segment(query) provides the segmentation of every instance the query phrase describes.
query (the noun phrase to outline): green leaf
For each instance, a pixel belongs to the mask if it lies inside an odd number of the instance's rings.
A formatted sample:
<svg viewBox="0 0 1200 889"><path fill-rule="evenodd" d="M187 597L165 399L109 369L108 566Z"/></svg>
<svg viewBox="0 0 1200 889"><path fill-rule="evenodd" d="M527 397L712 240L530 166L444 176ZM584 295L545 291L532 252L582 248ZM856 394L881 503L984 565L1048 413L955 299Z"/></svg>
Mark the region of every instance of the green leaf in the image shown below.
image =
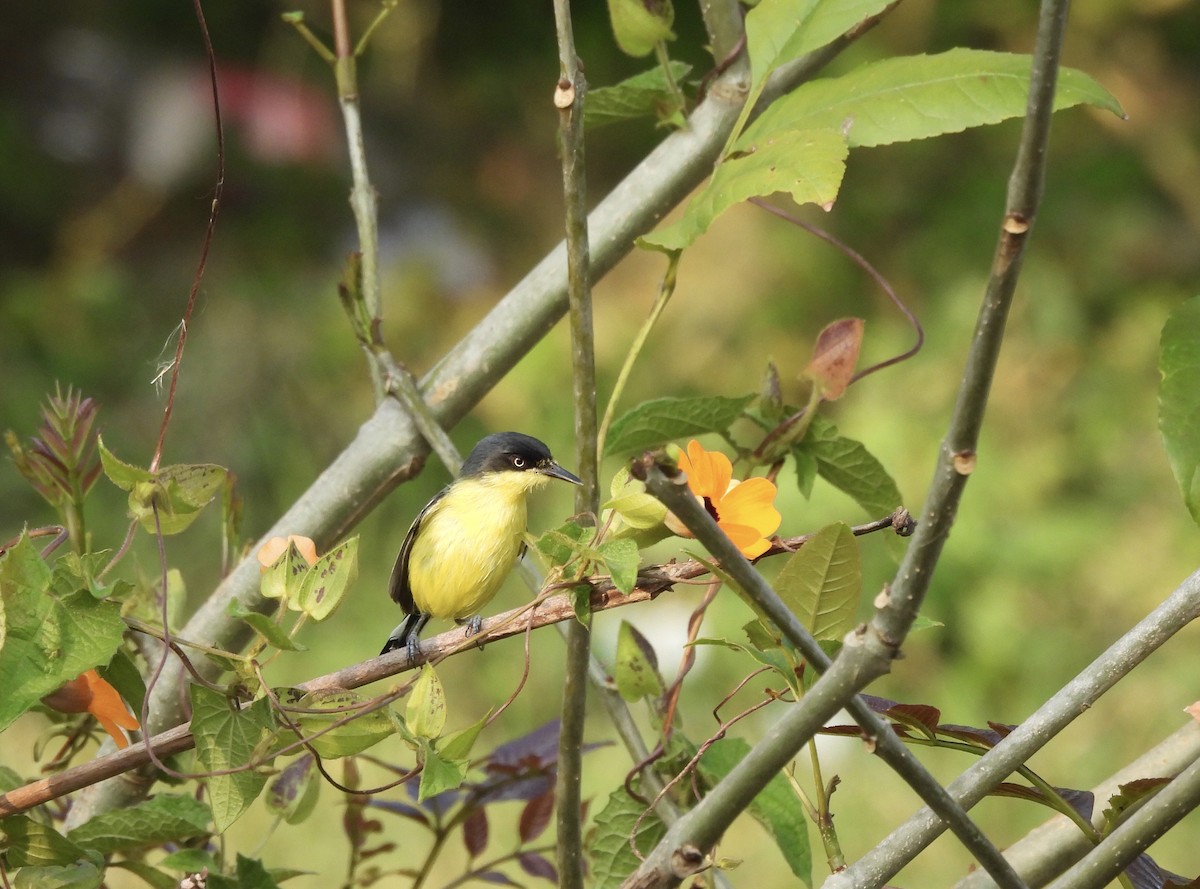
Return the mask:
<svg viewBox="0 0 1200 889"><path fill-rule="evenodd" d="M655 698L662 695L665 689L664 683L658 669L657 659L652 646L634 626L623 620L619 627L615 667L615 678L618 691L626 701L633 702L649 697Z"/></svg>
<svg viewBox="0 0 1200 889"><path fill-rule="evenodd" d="M866 64L842 76L807 82L769 106L738 140L735 147L751 146L774 132L811 129L830 129L846 133L850 147L868 147L926 138L1023 116L1026 109L1031 59L1024 55L958 48L939 54L891 58ZM1056 111L1086 102L1124 117L1117 101L1089 75L1064 67L1059 73L1055 103Z"/></svg>
<svg viewBox="0 0 1200 889"><path fill-rule="evenodd" d="M834 129L793 127L764 132L761 137L752 140L740 139L735 151L720 164L706 187L689 202L682 217L674 223L642 238L643 245L652 245L665 250L685 249L707 230L714 220L731 206L753 197L763 197L779 192L788 193L797 204L814 203L828 209L836 198L844 174L848 147L845 137Z"/></svg>
<svg viewBox="0 0 1200 889"><path fill-rule="evenodd" d="M468 760L452 760L436 750L431 743L422 742L422 748L424 752L423 765L418 793L418 801L422 801L445 791L459 788L465 779L468 766Z"/></svg>
<svg viewBox="0 0 1200 889"><path fill-rule="evenodd" d="M812 886L812 860L806 821L802 810L790 785L782 775L776 774L750 803L749 812L771 834L793 874L808 886ZM699 772L712 784L719 782L751 751L749 745L740 738L726 738L715 743L702 755L698 767Z"/></svg>
<svg viewBox="0 0 1200 889"><path fill-rule="evenodd" d="M1159 366L1162 377L1159 394L1159 426L1170 466L1183 495L1184 502L1195 522L1200 523L1200 295L1180 305L1167 320L1161 335Z"/></svg>
<svg viewBox="0 0 1200 889"><path fill-rule="evenodd" d="M599 552L616 588L624 594L629 594L636 586L640 557L637 545L633 540L624 539L606 541L599 548Z"/></svg>
<svg viewBox="0 0 1200 889"><path fill-rule="evenodd" d="M859 23L890 5L895 0L763 0L746 15L745 26L748 50L751 61L752 83L758 84L776 68L829 43Z"/></svg>
<svg viewBox="0 0 1200 889"><path fill-rule="evenodd" d="M653 52L657 43L676 39L671 29L674 14L671 0L608 0L608 8L616 41L622 52L635 57L641 57Z"/></svg>
<svg viewBox="0 0 1200 889"><path fill-rule="evenodd" d="M687 397L667 397L644 402L620 417L612 424L605 446L606 456L617 456L640 452L676 439L715 432L725 432L742 414L744 410L756 396L752 394L738 397L707 396Z"/></svg>
<svg viewBox="0 0 1200 889"><path fill-rule="evenodd" d="M316 621L320 621L330 616L342 601L346 590L355 580L358 574L357 554L359 537L355 536L345 541L321 557L309 570L302 581L297 597L297 603L300 610Z"/></svg>
<svg viewBox="0 0 1200 889"><path fill-rule="evenodd" d="M88 591L82 589L64 596L57 596L49 592L52 574L26 536L0 557L0 591L5 607L5 638L0 653L0 676L4 676L5 690L0 696L0 730L4 729L39 700L89 669L108 663L120 646L125 628L117 602L95 600Z"/></svg>
<svg viewBox="0 0 1200 889"><path fill-rule="evenodd" d="M440 739L437 746L441 755L450 760L466 760L469 756L474 743L485 726L491 712L482 717L476 723L451 733Z"/></svg>
<svg viewBox="0 0 1200 889"><path fill-rule="evenodd" d="M205 869L215 873L219 870L219 864L211 853L202 849L183 849L168 855L158 862L159 867L186 873L195 873Z"/></svg>
<svg viewBox="0 0 1200 889"><path fill-rule="evenodd" d="M825 480L854 499L873 519L883 517L901 505L901 495L895 483L879 461L860 442L839 435L834 425L818 416L814 418L808 436L795 448L801 454L807 454L816 459L818 473Z"/></svg>
<svg viewBox="0 0 1200 889"><path fill-rule="evenodd" d="M169 874L149 865L142 861L130 859L124 859L119 861L110 863L110 867L117 868L127 871L137 877L153 889L178 889L179 880Z"/></svg>
<svg viewBox="0 0 1200 889"><path fill-rule="evenodd" d="M666 828L654 811L645 812L646 807L644 803L631 797L622 786L613 791L602 809L595 817L595 836L587 846L596 889L616 889L642 863L630 847L629 839L636 826L635 844L640 853L645 857L665 835ZM635 790L639 783L635 781Z"/></svg>
<svg viewBox="0 0 1200 889"><path fill-rule="evenodd" d="M329 688L305 693L294 702L297 709L321 710L328 709L329 713L296 713L291 716L308 737L354 714L353 719L311 740L310 744L322 757L331 759L359 753L394 733L395 729L386 707L355 715L354 708L362 707L370 699L354 691Z"/></svg>
<svg viewBox="0 0 1200 889"><path fill-rule="evenodd" d="M624 525L637 530L644 530L662 525L667 509L657 498L647 492L644 483L631 477L628 466L623 466L615 473L611 487L611 499L601 505L603 509L611 509L617 514Z"/></svg>
<svg viewBox="0 0 1200 889"><path fill-rule="evenodd" d="M444 728L446 719L446 698L444 689L433 668L428 664L424 664L408 698L405 715L405 720L411 732L419 738L432 739L438 737Z"/></svg>
<svg viewBox="0 0 1200 889"><path fill-rule="evenodd" d="M98 889L104 882L104 871L95 864L88 862L81 862L65 866L31 867L23 868L15 874L12 883L14 889Z"/></svg>
<svg viewBox="0 0 1200 889"><path fill-rule="evenodd" d="M294 825L301 823L312 813L318 800L321 782L313 755L306 754L299 757L269 781L264 798L267 808L282 817L286 823Z"/></svg>
<svg viewBox="0 0 1200 889"><path fill-rule="evenodd" d="M107 477L120 489L129 492L139 483L150 482L153 478L153 474L148 471L124 462L115 457L106 447L102 441L102 437L98 437L98 447L104 472Z"/></svg>
<svg viewBox="0 0 1200 889"><path fill-rule="evenodd" d="M9 867L21 868L71 864L89 857L87 851L83 847L64 836L49 826L33 820L23 814L0 819L0 830L4 836L4 856Z"/></svg>
<svg viewBox="0 0 1200 889"><path fill-rule="evenodd" d="M196 740L196 758L201 771L221 771L238 768L260 757L275 734L275 730L268 699L263 698L244 708L232 708L227 698L200 685L190 685L189 689L192 706L191 730ZM218 833L223 832L243 814L261 791L267 778L257 770L242 770L226 775L215 775L206 779L215 828Z"/></svg>
<svg viewBox="0 0 1200 889"><path fill-rule="evenodd" d="M795 669L796 665L788 652L783 647L761 647L753 643L748 646L722 638L699 638L692 644L721 647L748 655L760 664L773 670L797 694L801 689L801 683ZM759 624L755 620L752 624Z"/></svg>
<svg viewBox="0 0 1200 889"><path fill-rule="evenodd" d="M210 873L207 883L208 889L279 889L278 884L261 862L257 860L248 858L238 853L237 858L235 876L229 876L217 873Z"/></svg>
<svg viewBox="0 0 1200 889"><path fill-rule="evenodd" d="M169 842L177 842L208 834L210 814L206 806L192 797L183 795L162 794L131 806L103 812L71 831L67 837L72 841L106 855L118 852L124 853Z"/></svg>
<svg viewBox="0 0 1200 889"><path fill-rule="evenodd" d="M629 78L613 86L590 89L587 94L584 110L585 126L595 128L620 121L650 116L659 117L673 107L675 100L662 67L657 67ZM678 84L692 69L692 65L672 60L669 64L673 80Z"/></svg>
<svg viewBox="0 0 1200 889"><path fill-rule="evenodd" d="M242 620L246 623L265 639L267 643L280 650L299 651L307 650L306 646L292 640L285 629L269 616L246 608L238 599L231 599L227 607L227 613L232 617Z"/></svg>
<svg viewBox="0 0 1200 889"><path fill-rule="evenodd" d="M849 527L841 523L835 523L822 529L789 558L777 576L774 586L781 598L816 639L840 640L854 625L862 587L861 567L857 543Z"/></svg>
<svg viewBox="0 0 1200 889"><path fill-rule="evenodd" d="M535 541L534 546L553 566L562 566L578 555L584 556L592 550L584 541L590 540L595 528L585 527L571 520L556 529L548 530Z"/></svg>
<svg viewBox="0 0 1200 889"><path fill-rule="evenodd" d="M305 557L301 554L294 541L289 541L287 548L262 574L260 580L260 593L264 598L277 599L287 603L288 607L294 611L299 611L300 607L297 601L301 587L308 575L310 567Z"/></svg>
<svg viewBox="0 0 1200 889"><path fill-rule="evenodd" d="M203 507L210 502L225 483L228 470L212 464L179 464L163 468L148 481L134 485L129 497L130 514L150 533L161 531L165 535L174 535L186 530L198 516Z"/></svg>

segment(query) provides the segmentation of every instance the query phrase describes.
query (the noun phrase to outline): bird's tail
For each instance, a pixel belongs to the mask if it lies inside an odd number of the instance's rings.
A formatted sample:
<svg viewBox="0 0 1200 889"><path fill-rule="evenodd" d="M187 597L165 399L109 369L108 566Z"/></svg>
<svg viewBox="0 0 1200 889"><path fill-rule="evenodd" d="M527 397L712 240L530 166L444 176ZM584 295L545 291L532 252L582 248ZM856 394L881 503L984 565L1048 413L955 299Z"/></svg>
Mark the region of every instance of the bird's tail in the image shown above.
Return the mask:
<svg viewBox="0 0 1200 889"><path fill-rule="evenodd" d="M429 617L419 612L415 612L407 615L403 621L391 632L380 653L381 655L407 646L410 637L420 632Z"/></svg>

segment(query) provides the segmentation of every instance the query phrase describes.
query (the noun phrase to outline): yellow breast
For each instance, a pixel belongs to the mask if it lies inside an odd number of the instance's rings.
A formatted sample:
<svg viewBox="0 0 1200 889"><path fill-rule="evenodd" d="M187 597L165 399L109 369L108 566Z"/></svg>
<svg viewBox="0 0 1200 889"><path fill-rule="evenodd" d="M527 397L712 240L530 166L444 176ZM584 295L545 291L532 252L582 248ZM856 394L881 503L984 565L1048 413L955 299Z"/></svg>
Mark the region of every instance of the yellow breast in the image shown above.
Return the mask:
<svg viewBox="0 0 1200 889"><path fill-rule="evenodd" d="M438 618L462 619L475 615L495 596L520 553L527 522L526 499L529 492L546 478L533 473L499 473L457 481L423 519L409 558L409 579L415 605L421 611Z"/></svg>

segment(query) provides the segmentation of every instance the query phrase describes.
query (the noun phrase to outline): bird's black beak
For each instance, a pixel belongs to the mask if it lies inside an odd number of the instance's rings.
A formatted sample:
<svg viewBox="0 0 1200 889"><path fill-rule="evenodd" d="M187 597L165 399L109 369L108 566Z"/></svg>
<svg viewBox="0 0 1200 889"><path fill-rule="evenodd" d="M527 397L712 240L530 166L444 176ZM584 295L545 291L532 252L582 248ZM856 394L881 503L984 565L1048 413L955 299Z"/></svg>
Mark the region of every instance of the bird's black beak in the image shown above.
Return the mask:
<svg viewBox="0 0 1200 889"><path fill-rule="evenodd" d="M551 478L562 480L577 485L582 485L582 481L576 476L559 465L555 461L551 461L546 464L537 468L537 471Z"/></svg>

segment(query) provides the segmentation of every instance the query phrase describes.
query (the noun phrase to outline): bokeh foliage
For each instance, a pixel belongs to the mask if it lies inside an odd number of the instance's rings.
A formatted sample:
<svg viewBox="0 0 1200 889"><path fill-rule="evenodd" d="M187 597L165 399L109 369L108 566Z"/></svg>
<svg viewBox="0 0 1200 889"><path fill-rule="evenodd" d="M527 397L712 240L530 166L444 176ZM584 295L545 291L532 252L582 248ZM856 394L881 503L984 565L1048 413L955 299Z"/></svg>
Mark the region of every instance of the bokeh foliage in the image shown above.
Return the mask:
<svg viewBox="0 0 1200 889"><path fill-rule="evenodd" d="M944 627L915 635L881 695L936 703L952 722L1017 721L1195 567L1196 537L1156 432L1157 340L1165 318L1200 281L1200 122L1197 118L1200 12L1184 2L1076 4L1065 60L1110 88L1131 116L1127 123L1078 109L1056 119L1046 191L997 383L978 466L927 606ZM0 335L0 429L32 429L44 394L59 380L97 399L106 443L135 464L148 458L163 403L151 384L186 295L211 190L211 152L201 150L166 184L133 178L141 86L203 61L188 9L133 1L118 8L85 5L53 18L21 4L0 12L8 78L0 98ZM385 257L385 338L414 371L424 371L561 233L560 195L550 94L557 69L548 10L525 3L499 14L492 3L406 2L372 45L361 79L373 173L381 194ZM167 462L220 464L238 473L251 537L310 482L371 409L365 369L336 305L336 277L353 232L338 141L288 163L264 153L235 118L225 205L183 376ZM1011 123L934 140L874 149L851 166L834 210L805 212L868 256L915 306L930 335L918 359L856 386L834 412L839 428L881 457L914 507L923 494L991 252L1016 130ZM794 376L817 332L835 316L867 317L866 352L881 358L905 347L908 333L858 271L830 249L746 206L723 216L681 265L677 296L625 395L629 405L653 396L756 391L768 354ZM1073 729L1073 744L1043 752L1037 767L1084 787L1176 727L1195 690L1185 681L1194 631L1171 645ZM362 578L345 610L305 638L310 652L289 683L373 654L391 608L380 590L409 519L445 478L436 467L392 497L362 529ZM1035 4L938 4L912 0L835 64L838 72L874 57L962 46L1028 52ZM567 453L571 433L566 332L560 330L533 351L454 435L464 447L486 430L522 427ZM207 10L219 56L246 69L303 79L326 114L335 113L326 73L277 17L283 6ZM654 295L662 259L637 253L597 287L598 359L603 392ZM590 193L600 195L660 137L649 124L621 124L589 134ZM875 811L886 824L914 804L848 745L841 822ZM642 69L615 49L602 4L578 4L576 30L590 82L603 86ZM450 665L442 679L460 701L480 687L477 711L514 684L515 670L499 647ZM792 534L863 516L849 499L819 487L810 505L784 475L784 531ZM199 598L216 579L221 546L215 520L205 516L172 553ZM0 471L0 532L49 517L12 470ZM675 663L681 605L663 600L632 616ZM674 25L685 60L704 69L697 12L681 2ZM492 730L516 738L546 716L527 695ZM1191 843L1168 839L1159 860L1183 873L1200 871ZM948 842L934 872L923 858L909 875L914 885L963 870ZM120 525L125 495L105 490L89 528ZM868 590L890 576L890 555L864 546ZM210 142L203 94L185 106L199 146ZM1011 801L985 803L984 816L1018 835ZM727 682L731 662L718 652L701 662L703 681ZM744 607L722 602L708 619L740 627ZM546 528L566 507L559 502L535 508L533 526ZM555 676L555 639L544 639L533 655ZM303 830L273 837L276 850L305 842ZM154 547L141 540L136 555L154 572ZM877 838L865 821L859 852Z"/></svg>

